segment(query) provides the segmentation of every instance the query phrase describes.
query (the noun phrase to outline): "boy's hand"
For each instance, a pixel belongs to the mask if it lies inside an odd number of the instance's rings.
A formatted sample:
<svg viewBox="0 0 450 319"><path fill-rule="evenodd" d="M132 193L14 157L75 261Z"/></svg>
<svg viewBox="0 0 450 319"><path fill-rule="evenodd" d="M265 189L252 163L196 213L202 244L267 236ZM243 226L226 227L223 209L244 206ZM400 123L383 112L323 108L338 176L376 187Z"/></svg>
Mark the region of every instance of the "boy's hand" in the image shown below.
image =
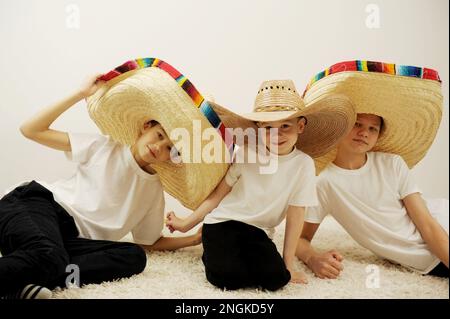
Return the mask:
<svg viewBox="0 0 450 319"><path fill-rule="evenodd" d="M173 211L170 211L166 216L166 225L167 227L170 231L172 233L176 230L181 231L179 232L184 232L188 231L187 226L184 219L177 217Z"/></svg>
<svg viewBox="0 0 450 319"><path fill-rule="evenodd" d="M290 271L291 277L291 278L290 282L295 283L307 284L308 282L306 275L304 272L292 271Z"/></svg>
<svg viewBox="0 0 450 319"><path fill-rule="evenodd" d="M328 278L331 279L336 279L339 275L343 268L342 262L343 258L338 252L332 250L327 252L311 256L307 263L310 269L314 272L316 276L322 279Z"/></svg>
<svg viewBox="0 0 450 319"><path fill-rule="evenodd" d="M79 92L82 97L82 98L86 98L92 95L101 87L106 83L105 81L97 80L102 74L97 74L88 78L82 86L80 87Z"/></svg>

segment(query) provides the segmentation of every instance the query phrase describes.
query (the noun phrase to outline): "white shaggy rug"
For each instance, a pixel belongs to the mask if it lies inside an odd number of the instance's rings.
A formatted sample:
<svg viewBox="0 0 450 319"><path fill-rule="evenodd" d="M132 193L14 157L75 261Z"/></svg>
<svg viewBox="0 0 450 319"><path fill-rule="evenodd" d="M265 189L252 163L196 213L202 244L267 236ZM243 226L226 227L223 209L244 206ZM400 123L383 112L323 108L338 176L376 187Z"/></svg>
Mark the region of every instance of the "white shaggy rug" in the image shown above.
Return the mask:
<svg viewBox="0 0 450 319"><path fill-rule="evenodd" d="M201 259L202 251L202 246L191 247L182 249L175 252L153 252L147 254L148 260L144 272L133 277L112 282L106 282L99 285L87 285L82 288L70 288L62 290L58 289L54 291L54 298L166 298L170 299L189 298L195 299L256 298L372 298L449 298L449 284L448 279L444 279L420 275L380 259L356 243L333 218L327 217L319 229L313 242L316 247L323 250L336 249L344 256L344 271L337 280L325 280L317 278L301 262L297 262L297 266L307 272L309 282L307 285L289 284L277 292L270 292L253 289L243 289L235 291L223 291L212 286L206 279ZM284 232L284 225L279 225L275 237L275 242L280 252L282 251L282 240ZM379 271L378 281L375 277L376 273L373 266L367 265L375 265Z"/></svg>
<svg viewBox="0 0 450 319"><path fill-rule="evenodd" d="M82 288L55 289L53 297L57 298L162 298L175 299L186 298L201 299L210 298L214 299L279 298L382 298L449 298L449 279L444 279L420 275L380 259L354 242L338 223L332 217L327 217L319 229L313 242L316 247L323 250L336 249L344 256L344 271L337 280L325 280L317 278L301 262L297 262L297 266L307 272L309 282L307 285L289 284L277 292L268 292L255 289L243 289L235 291L223 291L214 287L206 280L201 259L202 251L202 246L191 247L172 252L153 252L147 254L148 258L147 266L144 272L133 277L112 282L106 282L99 285L87 285ZM284 232L284 225L279 225L274 239L280 252L282 251L282 240ZM379 280L372 280L376 274L370 266L366 269L367 265L376 265L379 270Z"/></svg>

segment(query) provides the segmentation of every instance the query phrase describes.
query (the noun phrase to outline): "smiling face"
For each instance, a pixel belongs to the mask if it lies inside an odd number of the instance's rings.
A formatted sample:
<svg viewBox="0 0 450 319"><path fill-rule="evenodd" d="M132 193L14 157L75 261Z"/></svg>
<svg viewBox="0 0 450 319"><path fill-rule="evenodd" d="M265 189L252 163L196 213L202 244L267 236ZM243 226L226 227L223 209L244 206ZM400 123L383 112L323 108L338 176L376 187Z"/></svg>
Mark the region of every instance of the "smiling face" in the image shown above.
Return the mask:
<svg viewBox="0 0 450 319"><path fill-rule="evenodd" d="M290 153L293 149L296 143L298 138L298 134L302 133L304 129L305 125L305 119L301 118L296 118L292 119L278 121L266 122L257 122L258 127L265 129L265 145L267 149L275 154L281 155L285 155ZM276 130L269 130L272 128L277 128L277 135L274 131Z"/></svg>
<svg viewBox="0 0 450 319"><path fill-rule="evenodd" d="M367 114L361 113L357 115L357 119L351 132L343 139L339 145L339 150L348 152L353 153L362 154L367 152L371 150L375 145L378 140L382 124L382 118L376 115L372 114Z"/></svg>
<svg viewBox="0 0 450 319"><path fill-rule="evenodd" d="M149 164L153 164L170 160L170 154L173 144L160 124L154 121L152 121L144 124L141 134L134 145L132 147L132 153L137 163L142 167L146 166Z"/></svg>

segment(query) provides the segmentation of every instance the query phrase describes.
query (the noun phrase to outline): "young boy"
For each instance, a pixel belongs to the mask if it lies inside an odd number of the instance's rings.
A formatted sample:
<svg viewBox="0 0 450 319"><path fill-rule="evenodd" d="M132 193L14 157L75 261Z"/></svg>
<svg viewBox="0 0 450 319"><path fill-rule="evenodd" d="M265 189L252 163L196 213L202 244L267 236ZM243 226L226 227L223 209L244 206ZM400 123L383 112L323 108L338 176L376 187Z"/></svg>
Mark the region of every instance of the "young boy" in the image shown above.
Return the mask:
<svg viewBox="0 0 450 319"><path fill-rule="evenodd" d="M297 250L297 257L302 260L321 278L336 278L342 269L342 257L338 252L318 253L311 247L310 242L324 217L328 214L332 215L358 243L380 256L420 272L448 276L449 245L448 234L448 210L439 210L432 215L424 202L407 166L400 156L381 152L371 152L378 139L382 124L381 117L371 114L358 114L354 129L339 145L336 159L319 175L318 190L320 206L309 209ZM443 263L439 266L438 259Z"/></svg>
<svg viewBox="0 0 450 319"><path fill-rule="evenodd" d="M239 149L234 161L225 177L214 191L193 214L183 220L179 218L172 212L168 214L166 223L170 230L187 231L204 219L202 238L204 250L202 259L205 266L206 277L211 284L223 289L236 289L248 287L258 287L274 291L284 286L290 281L297 283L307 283L304 273L295 270L294 263L295 249L303 222L305 207L316 205L315 176L314 162L311 157L298 149L299 144L306 148L314 146L320 149L331 146L347 128L352 119L352 108L348 100L341 98L333 101L332 106L328 106L331 99L320 101L309 107L309 113L305 113L303 101L296 91L292 80L284 81L267 81L263 82L256 98L254 112L243 117L258 124L260 132L265 131L261 137L264 145L259 151L252 145ZM248 151L248 159L254 151L265 158L277 161L277 170L271 174L262 174L261 163L252 163L248 160L240 162L246 155L241 153ZM275 245L265 232L280 224L286 217L283 257L279 254ZM318 134L323 133L329 127L336 127L331 140L317 139ZM336 120L332 115L337 110L351 115ZM309 140L300 140L300 134L306 133L306 123L312 127L308 133ZM317 116L318 109L329 117Z"/></svg>
<svg viewBox="0 0 450 319"><path fill-rule="evenodd" d="M182 238L166 238L161 236L164 220L164 196L160 178L149 165L169 161L172 143L159 123L155 121L147 121L142 127L138 137L131 147L117 143L108 136L97 134L78 134L62 132L50 128L51 124L64 112L76 103L94 94L105 83L97 80L97 76L91 79L81 88L60 102L45 109L24 123L20 128L24 136L36 142L64 152L68 158L78 164L76 173L71 178L53 183L37 182L24 183L0 199L0 249L3 255L0 259L0 296L22 298L47 298L51 295L48 289L57 286L65 286L68 265L75 265L79 272L78 285L103 282L130 276L142 272L146 264L146 255L142 247L151 250L174 249L199 244L202 236L198 234ZM131 231L136 244L110 241L120 239Z"/></svg>
<svg viewBox="0 0 450 319"><path fill-rule="evenodd" d="M305 100L313 100L319 92L324 92L324 86L332 88L329 93L345 93L355 102L358 111L357 120L352 130L339 144L335 155L325 157L324 163L329 162L319 176L317 187L320 205L308 210L296 254L319 278L336 278L343 269L341 255L334 250L323 253L317 252L310 243L322 220L328 214L332 215L358 243L379 256L421 273L448 277L449 248L448 225L448 200L443 200L441 207L429 208L424 201L405 161L411 166L418 162L425 154L433 139L439 124L442 105L438 76L431 78L432 70L424 69L418 73L428 75L428 79L410 77L417 68L397 66L397 70L405 70L404 74L383 74L370 70L337 73L316 82L306 91ZM393 69L379 66L375 69ZM352 69L347 61L347 70ZM412 87L422 87L413 91ZM343 69L336 65L334 69Z"/></svg>

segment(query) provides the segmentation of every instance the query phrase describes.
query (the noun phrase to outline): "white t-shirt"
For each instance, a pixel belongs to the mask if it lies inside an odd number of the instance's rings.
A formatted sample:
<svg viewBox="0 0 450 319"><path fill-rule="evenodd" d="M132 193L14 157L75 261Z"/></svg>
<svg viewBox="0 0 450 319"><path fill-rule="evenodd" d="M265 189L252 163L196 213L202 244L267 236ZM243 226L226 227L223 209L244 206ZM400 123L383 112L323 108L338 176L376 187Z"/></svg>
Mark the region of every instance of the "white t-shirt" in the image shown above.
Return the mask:
<svg viewBox="0 0 450 319"><path fill-rule="evenodd" d="M211 224L233 220L243 222L255 226L271 233L274 227L280 224L285 217L286 211L289 205L305 207L317 205L315 168L312 158L297 149L286 155L279 156L273 155L267 156L257 163L251 163L242 159L252 152L257 159L255 151L246 147L238 150L234 163L230 167L225 177L225 181L233 189L223 199L217 207L205 217L204 223ZM276 164L276 170L267 174L268 160L275 160L272 164ZM241 153L246 151L250 153Z"/></svg>
<svg viewBox="0 0 450 319"><path fill-rule="evenodd" d="M69 134L72 151L65 153L68 158L78 164L75 174L70 178L52 183L38 182L53 193L55 201L65 208L74 219L81 237L93 239L112 240L119 240L131 231L136 243L150 245L160 238L164 223L164 202L163 189L158 175L151 175L140 168L132 156L130 148L113 141L110 137L98 134Z"/></svg>
<svg viewBox="0 0 450 319"><path fill-rule="evenodd" d="M327 214L332 215L359 244L381 257L403 265L421 273L428 273L439 263L439 259L431 253L416 227L406 211L402 199L411 194L420 192L413 179L411 172L401 157L397 155L378 152L369 152L364 166L356 170L347 170L330 163L318 178L317 188L320 205L307 210L305 221L312 223L320 223ZM448 234L448 200L436 208L428 205L430 212L446 231Z"/></svg>

